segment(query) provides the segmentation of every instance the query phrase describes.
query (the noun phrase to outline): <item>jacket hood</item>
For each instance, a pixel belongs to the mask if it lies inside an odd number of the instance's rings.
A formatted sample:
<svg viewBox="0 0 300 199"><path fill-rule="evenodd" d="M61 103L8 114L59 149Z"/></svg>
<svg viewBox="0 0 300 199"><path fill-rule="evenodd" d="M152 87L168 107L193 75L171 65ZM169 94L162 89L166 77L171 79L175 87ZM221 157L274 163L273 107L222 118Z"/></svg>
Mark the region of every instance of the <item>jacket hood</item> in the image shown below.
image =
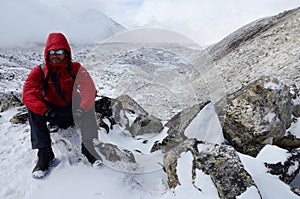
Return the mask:
<svg viewBox="0 0 300 199"><path fill-rule="evenodd" d="M67 57L68 61L70 61L72 60L71 53L71 49L69 44L65 36L61 33L50 33L48 36L45 47L44 54L44 58L45 64L48 60L48 53L50 50L54 50L63 49L67 51Z"/></svg>

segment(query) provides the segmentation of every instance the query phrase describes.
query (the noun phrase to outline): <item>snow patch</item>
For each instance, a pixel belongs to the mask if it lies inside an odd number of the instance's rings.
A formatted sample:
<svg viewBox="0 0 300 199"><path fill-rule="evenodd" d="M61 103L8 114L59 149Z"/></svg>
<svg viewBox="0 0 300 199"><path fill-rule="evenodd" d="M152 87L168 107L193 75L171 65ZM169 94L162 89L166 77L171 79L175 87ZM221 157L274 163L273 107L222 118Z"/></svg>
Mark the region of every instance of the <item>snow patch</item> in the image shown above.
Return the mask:
<svg viewBox="0 0 300 199"><path fill-rule="evenodd" d="M246 191L239 196L236 197L236 199L261 199L261 198L257 189L255 186L250 186L252 187L248 187Z"/></svg>
<svg viewBox="0 0 300 199"><path fill-rule="evenodd" d="M204 107L192 121L188 127L186 128L184 133L187 137L192 138L196 138L203 141L215 144L220 144L224 142L223 132L222 129L218 116L215 111L215 109L212 103L210 103Z"/></svg>
<svg viewBox="0 0 300 199"><path fill-rule="evenodd" d="M265 115L263 119L266 121L267 121L271 123L276 116L276 114L272 112L268 112L270 113L267 113L267 115Z"/></svg>
<svg viewBox="0 0 300 199"><path fill-rule="evenodd" d="M274 90L282 90L283 88L283 86L282 85L271 82L267 82L266 84L265 82L264 88Z"/></svg>
<svg viewBox="0 0 300 199"><path fill-rule="evenodd" d="M290 156L288 153L288 151L284 149L282 149L274 145L266 145L259 153L256 158L262 161L266 162L270 164L275 164L279 162L284 163Z"/></svg>
<svg viewBox="0 0 300 199"><path fill-rule="evenodd" d="M288 133L292 134L293 135L297 138L300 138L300 130L299 132L300 126L300 118L297 118L297 121L292 123L289 129L286 130L286 134L284 135L288 135Z"/></svg>

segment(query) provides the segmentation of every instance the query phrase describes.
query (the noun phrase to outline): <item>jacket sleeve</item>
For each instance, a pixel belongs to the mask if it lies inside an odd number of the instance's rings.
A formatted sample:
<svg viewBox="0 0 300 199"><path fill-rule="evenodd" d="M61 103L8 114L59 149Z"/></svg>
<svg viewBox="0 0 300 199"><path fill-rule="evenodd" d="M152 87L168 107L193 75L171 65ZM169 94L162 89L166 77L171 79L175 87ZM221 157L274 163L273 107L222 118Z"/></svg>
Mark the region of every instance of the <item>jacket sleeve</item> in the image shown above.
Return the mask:
<svg viewBox="0 0 300 199"><path fill-rule="evenodd" d="M47 109L47 105L43 102L42 97L43 84L42 81L42 74L40 69L38 65L36 67L32 69L27 78L24 85L23 90L22 100L25 105L32 111L37 114L41 114L40 115L44 114Z"/></svg>
<svg viewBox="0 0 300 199"><path fill-rule="evenodd" d="M96 88L94 83L90 75L86 69L78 63L76 63L77 67L79 64L79 66L76 77L76 83L78 84L80 91L80 95L81 99L80 106L83 110L87 111L91 109L94 106L96 94Z"/></svg>

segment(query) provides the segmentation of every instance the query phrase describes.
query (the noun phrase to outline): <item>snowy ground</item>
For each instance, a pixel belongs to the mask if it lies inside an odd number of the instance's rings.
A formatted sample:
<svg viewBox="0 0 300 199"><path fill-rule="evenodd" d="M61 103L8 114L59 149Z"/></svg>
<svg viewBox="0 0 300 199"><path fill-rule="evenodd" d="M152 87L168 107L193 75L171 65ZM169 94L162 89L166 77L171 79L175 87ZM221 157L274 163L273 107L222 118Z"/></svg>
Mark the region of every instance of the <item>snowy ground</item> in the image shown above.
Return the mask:
<svg viewBox="0 0 300 199"><path fill-rule="evenodd" d="M73 147L77 147L77 135L68 135L68 130L61 132L61 136L54 132L52 136L54 141L53 147L55 153L60 162L45 179L39 180L31 178L31 171L35 163L35 151L30 149L29 125L13 125L6 121L17 111L14 109L3 113L0 119L1 137L0 150L1 158L0 171L1 169L0 194L0 198L11 199L17 199L21 198L32 199L45 198L43 199L64 198L70 198L74 199L85 198L91 199L104 198L108 198L117 199L121 198L156 199L185 198L187 193L191 199L202 198L210 199L215 198L219 198L216 189L208 176L200 171L197 171L196 185L201 188L202 192L200 192L192 185L191 176L192 157L190 153L183 154L178 163L178 167L179 179L182 184L175 189L168 189L167 182L167 177L162 169L151 172L139 173L127 173L104 166L100 168L95 168L91 166L84 160L77 163L72 163L72 158L74 154L61 147L55 142L59 136L69 140L75 140ZM280 181L277 176L273 176L267 173L264 162L273 163L284 161L287 157L287 151L274 146L266 146L255 159L240 153L240 157L246 169L251 175L264 198L280 199L283 198L295 199L300 198L290 191L289 186ZM254 199L259 197L254 190L249 189L248 191L238 198Z"/></svg>
<svg viewBox="0 0 300 199"><path fill-rule="evenodd" d="M36 152L30 148L30 139L29 124L13 125L7 121L16 113L17 108L1 113L0 122L0 173L1 177L0 184L0 199L38 199L69 198L73 199L82 198L93 199L104 198L117 199L121 198L140 199L155 199L188 198L193 199L204 198L208 199L219 198L216 189L208 176L197 170L196 186L201 188L201 193L192 185L191 175L192 157L190 153L183 153L178 163L179 180L182 184L174 189L169 189L167 183L167 177L162 169L141 173L129 173L104 166L100 168L92 168L80 154L80 136L71 129L52 134L53 148L57 158L60 162L45 179L37 180L30 176L36 160ZM86 66L91 73L101 94L116 97L123 92L127 92L151 113L166 120L180 110L205 98L197 95L195 90L189 90L188 80L199 73L188 60L197 55L198 51L176 47L158 47L144 48L137 46L118 45L111 47L103 45L90 48L75 48L75 58ZM289 186L280 181L278 177L268 174L263 162L274 163L285 160L288 156L287 151L273 146L266 146L256 158L239 154L245 168L251 175L259 189L263 199L280 199L284 198L295 199L300 197L290 191ZM7 55L7 57L0 56L1 74L5 75L8 71L16 77L11 79L7 76L1 79L1 91L21 90L23 82L31 67L41 62L42 49L31 50L15 50L0 50L0 55ZM249 199L260 198L254 190L250 188L238 198ZM300 138L300 123L296 123L291 128L292 132ZM61 138L72 145L66 147L61 143ZM182 90L176 90L181 85ZM146 83L150 87L143 87ZM29 56L34 58L28 61ZM13 59L8 56L13 54ZM146 64L149 67L143 68ZM161 71L168 71L160 74ZM151 56L152 52L156 56ZM162 62L159 58L164 58Z"/></svg>

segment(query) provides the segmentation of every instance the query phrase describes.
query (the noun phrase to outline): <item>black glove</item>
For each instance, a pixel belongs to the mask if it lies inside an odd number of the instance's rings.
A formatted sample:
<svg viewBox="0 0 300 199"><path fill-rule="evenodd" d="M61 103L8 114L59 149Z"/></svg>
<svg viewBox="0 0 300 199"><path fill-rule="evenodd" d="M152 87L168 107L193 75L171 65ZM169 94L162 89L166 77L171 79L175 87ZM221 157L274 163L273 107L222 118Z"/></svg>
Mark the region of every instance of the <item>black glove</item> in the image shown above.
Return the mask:
<svg viewBox="0 0 300 199"><path fill-rule="evenodd" d="M48 118L54 118L56 114L57 113L53 112L50 108L48 109L47 109L43 115L44 116Z"/></svg>
<svg viewBox="0 0 300 199"><path fill-rule="evenodd" d="M72 114L65 113L59 112L55 112L50 109L48 109L44 114L44 115L47 119L49 121L57 124L59 128L61 128L65 129L73 125L74 125L73 118Z"/></svg>

